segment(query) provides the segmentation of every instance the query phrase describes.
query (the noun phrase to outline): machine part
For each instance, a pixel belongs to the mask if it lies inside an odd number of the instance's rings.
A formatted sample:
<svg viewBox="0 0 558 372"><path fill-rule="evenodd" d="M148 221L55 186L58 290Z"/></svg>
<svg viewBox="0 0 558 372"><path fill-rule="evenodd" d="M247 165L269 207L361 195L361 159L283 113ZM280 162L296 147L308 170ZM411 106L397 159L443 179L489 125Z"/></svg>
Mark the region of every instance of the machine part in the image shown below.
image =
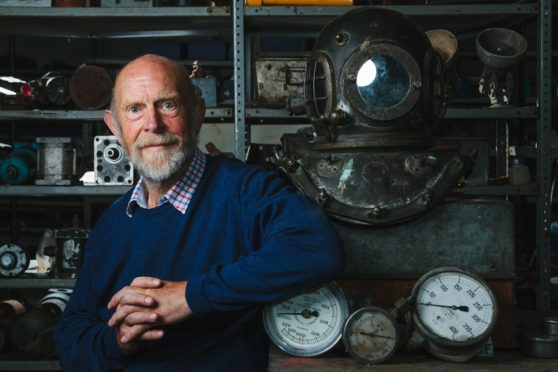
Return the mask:
<svg viewBox="0 0 558 372"><path fill-rule="evenodd" d="M519 335L520 351L521 353L532 357L541 358L558 358L558 317L548 317L543 319L541 330L532 330L524 332Z"/></svg>
<svg viewBox="0 0 558 372"><path fill-rule="evenodd" d="M40 137L35 140L38 145L37 158L37 178L34 183L37 185L72 185L73 178L76 174L76 149L74 148L72 138L68 137Z"/></svg>
<svg viewBox="0 0 558 372"><path fill-rule="evenodd" d="M72 291L71 289L63 288L50 288L48 294L43 297L39 302L39 306L42 308L53 308L54 312L62 314L64 311L69 301Z"/></svg>
<svg viewBox="0 0 558 372"><path fill-rule="evenodd" d="M444 81L448 83L445 91L444 93L447 102L460 84L460 79L458 75L456 65L458 46L457 37L449 31L444 29L433 29L425 32L433 48L441 57L445 66L445 76Z"/></svg>
<svg viewBox="0 0 558 372"><path fill-rule="evenodd" d="M100 185L131 185L134 181L134 169L127 157L122 146L118 142L115 136L96 136L94 139L94 172L95 184Z"/></svg>
<svg viewBox="0 0 558 372"><path fill-rule="evenodd" d="M474 152L464 153L456 146L435 146L429 139L402 135L372 135L358 134L347 136L334 143L315 143L302 133L282 135L283 154L276 162L276 166L304 193L321 204L326 212L335 219L361 225L387 225L408 221L425 213L444 200L446 196L455 186L464 173L472 167ZM360 147L363 151L354 151Z"/></svg>
<svg viewBox="0 0 558 372"><path fill-rule="evenodd" d="M85 229L58 229L54 231L54 238L56 243L55 250L45 249L45 255L55 255L54 275L58 277L65 277L76 278L83 260L85 244L89 236L89 230Z"/></svg>
<svg viewBox="0 0 558 372"><path fill-rule="evenodd" d="M482 31L476 36L476 50L477 54L484 66L479 83L479 92L488 96L492 107L499 107L509 105L513 88L513 77L510 70L522 60L527 50L528 46L527 39L520 34L510 29L502 28L490 28Z"/></svg>
<svg viewBox="0 0 558 372"><path fill-rule="evenodd" d="M37 164L37 156L34 149L27 145L20 145L14 146L14 150L5 158L0 163L0 181L9 185L18 185L30 182L35 176Z"/></svg>
<svg viewBox="0 0 558 372"><path fill-rule="evenodd" d="M101 67L93 65L81 65L74 73L70 80L69 85L70 96L76 105L82 109L99 109L108 105L112 96L113 81L107 70Z"/></svg>
<svg viewBox="0 0 558 372"><path fill-rule="evenodd" d="M54 231L50 229L45 229L45 230L37 248L36 254L37 270L36 268L37 275L45 275L49 273L54 270L55 258L55 251L49 247L55 247L56 243L54 235Z"/></svg>
<svg viewBox="0 0 558 372"><path fill-rule="evenodd" d="M360 309L351 314L344 325L343 336L343 341L349 354L358 361L365 364L379 364L388 360L395 352L399 345L399 327L394 318L385 310L376 306L368 306Z"/></svg>
<svg viewBox="0 0 558 372"><path fill-rule="evenodd" d="M26 312L26 306L21 302L17 300L7 300L0 302L0 351L4 351L8 349L10 345L10 334L16 319L18 317Z"/></svg>
<svg viewBox="0 0 558 372"><path fill-rule="evenodd" d="M153 5L153 0L101 0L101 7L152 7Z"/></svg>
<svg viewBox="0 0 558 372"><path fill-rule="evenodd" d="M14 244L5 244L0 247L0 276L7 277L14 277L19 275L23 273L28 268L30 261L29 257L24 249Z"/></svg>
<svg viewBox="0 0 558 372"><path fill-rule="evenodd" d="M265 59L256 59L255 64L257 83L257 93L256 104L259 106L275 106L284 107L291 97L300 97L304 95L304 84L306 60L301 58L265 58Z"/></svg>
<svg viewBox="0 0 558 372"><path fill-rule="evenodd" d="M343 326L349 314L348 301L337 283L331 282L319 288L290 297L284 300L271 303L264 308L263 315L264 327L270 339L283 351L294 356L309 357L322 354L331 349L341 339Z"/></svg>
<svg viewBox="0 0 558 372"><path fill-rule="evenodd" d="M33 98L34 102L44 106L67 106L71 101L68 89L69 79L60 73L55 71L49 71L40 78L36 80L30 81L23 87L25 95L25 90L29 90Z"/></svg>
<svg viewBox="0 0 558 372"><path fill-rule="evenodd" d="M55 292L49 292L40 302L40 307L29 311L17 319L12 329L11 336L12 343L20 350L34 357L40 356L49 357L54 357L54 331L70 298L69 293Z"/></svg>
<svg viewBox="0 0 558 372"><path fill-rule="evenodd" d="M418 280L413 289L410 297L412 323L414 330L408 343L409 348L422 347L438 358L449 361L463 362L472 359L483 349L495 325L498 311L495 297L488 285L477 275L456 267L443 267L431 271L425 274Z"/></svg>
<svg viewBox="0 0 558 372"><path fill-rule="evenodd" d="M558 336L558 317L548 317L543 320L543 328L544 332L550 335L554 335Z"/></svg>
<svg viewBox="0 0 558 372"><path fill-rule="evenodd" d="M201 77L197 78L194 78L191 80L194 86L198 88L201 94L199 95L205 100L206 107L211 108L218 106L217 91L217 79L213 77Z"/></svg>

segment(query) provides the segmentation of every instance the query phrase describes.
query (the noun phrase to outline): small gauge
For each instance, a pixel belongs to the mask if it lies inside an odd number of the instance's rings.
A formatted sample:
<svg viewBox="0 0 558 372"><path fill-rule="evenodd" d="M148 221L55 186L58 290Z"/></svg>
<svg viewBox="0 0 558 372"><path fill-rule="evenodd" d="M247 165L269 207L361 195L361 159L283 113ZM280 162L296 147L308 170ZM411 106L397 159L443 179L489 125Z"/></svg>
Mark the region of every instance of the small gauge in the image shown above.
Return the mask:
<svg viewBox="0 0 558 372"><path fill-rule="evenodd" d="M440 268L428 272L420 278L413 289L412 296L412 315L413 323L420 336L414 338L434 355L444 360L457 361L465 361L472 358L481 351L493 329L497 318L497 305L496 300L491 290L483 280L475 274L456 268Z"/></svg>
<svg viewBox="0 0 558 372"><path fill-rule="evenodd" d="M355 311L346 321L343 332L343 341L350 355L358 361L367 364L377 364L385 362L394 354L398 347L399 343L399 328L396 322L390 314L382 308L374 306L370 306Z"/></svg>
<svg viewBox="0 0 558 372"><path fill-rule="evenodd" d="M308 357L322 354L329 350L340 340L344 324L349 312L347 299L342 291L335 283L331 282L315 290L295 295L284 300L271 303L264 308L263 317L265 330L272 341L281 349L291 355Z"/></svg>

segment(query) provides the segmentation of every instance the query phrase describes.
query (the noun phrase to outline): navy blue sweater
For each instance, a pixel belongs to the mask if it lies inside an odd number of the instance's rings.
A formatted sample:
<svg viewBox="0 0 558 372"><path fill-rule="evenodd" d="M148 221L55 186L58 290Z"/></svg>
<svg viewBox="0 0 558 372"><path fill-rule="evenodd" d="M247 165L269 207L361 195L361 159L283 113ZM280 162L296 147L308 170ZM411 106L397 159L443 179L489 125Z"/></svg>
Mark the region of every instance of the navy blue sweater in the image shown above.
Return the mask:
<svg viewBox="0 0 558 372"><path fill-rule="evenodd" d="M293 292L331 280L342 270L344 256L339 239L321 210L310 200L285 184L277 175L233 159L208 157L206 170L185 214L181 214L168 203L153 209L138 208L130 219L125 213L130 192L121 197L108 208L91 233L86 246L85 258L73 294L55 334L56 353L65 371L109 370L144 371L255 371L267 369L269 344L261 321L261 308L265 302L276 300ZM117 344L115 330L106 325L112 313L106 307L109 300L118 290L127 285L137 276L151 276L173 281L188 280L186 299L194 315L181 324L168 327L163 340L147 342L139 352L130 355L122 351Z"/></svg>

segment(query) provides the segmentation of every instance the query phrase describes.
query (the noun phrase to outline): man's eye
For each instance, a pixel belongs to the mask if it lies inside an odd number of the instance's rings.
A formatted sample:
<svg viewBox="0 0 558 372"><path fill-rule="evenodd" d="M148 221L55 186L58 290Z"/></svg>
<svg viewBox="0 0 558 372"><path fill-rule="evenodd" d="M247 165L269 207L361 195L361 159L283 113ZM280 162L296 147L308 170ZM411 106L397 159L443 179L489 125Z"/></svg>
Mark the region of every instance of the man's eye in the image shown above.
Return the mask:
<svg viewBox="0 0 558 372"><path fill-rule="evenodd" d="M133 106L129 108L129 112L134 114L139 112L139 108L137 106Z"/></svg>
<svg viewBox="0 0 558 372"><path fill-rule="evenodd" d="M176 103L172 101L167 101L162 104L162 107L167 110L170 110L176 108Z"/></svg>

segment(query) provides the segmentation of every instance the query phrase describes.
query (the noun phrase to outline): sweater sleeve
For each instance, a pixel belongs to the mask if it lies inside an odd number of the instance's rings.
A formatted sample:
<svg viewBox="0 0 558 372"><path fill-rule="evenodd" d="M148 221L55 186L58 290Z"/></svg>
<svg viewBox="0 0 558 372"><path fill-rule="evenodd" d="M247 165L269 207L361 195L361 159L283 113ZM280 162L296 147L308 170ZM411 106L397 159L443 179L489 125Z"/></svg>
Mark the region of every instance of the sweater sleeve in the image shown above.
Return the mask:
<svg viewBox="0 0 558 372"><path fill-rule="evenodd" d="M121 350L117 342L115 328L108 327L107 322L94 314L99 314L98 297L91 284L92 263L90 257L86 254L81 270L70 300L58 325L55 334L55 351L63 371L100 371L117 370L123 368L128 354ZM92 235L87 242L86 253L93 244Z"/></svg>
<svg viewBox="0 0 558 372"><path fill-rule="evenodd" d="M339 237L322 210L311 200L291 187L275 174L251 168L239 184L236 197L237 207L242 217L238 225L243 232L245 241L249 248L248 253L229 264L214 266L204 274L190 279L186 292L186 299L194 314L200 314L216 311L236 311L254 304L277 300L298 291L316 286L332 280L341 273L344 265L344 254Z"/></svg>

